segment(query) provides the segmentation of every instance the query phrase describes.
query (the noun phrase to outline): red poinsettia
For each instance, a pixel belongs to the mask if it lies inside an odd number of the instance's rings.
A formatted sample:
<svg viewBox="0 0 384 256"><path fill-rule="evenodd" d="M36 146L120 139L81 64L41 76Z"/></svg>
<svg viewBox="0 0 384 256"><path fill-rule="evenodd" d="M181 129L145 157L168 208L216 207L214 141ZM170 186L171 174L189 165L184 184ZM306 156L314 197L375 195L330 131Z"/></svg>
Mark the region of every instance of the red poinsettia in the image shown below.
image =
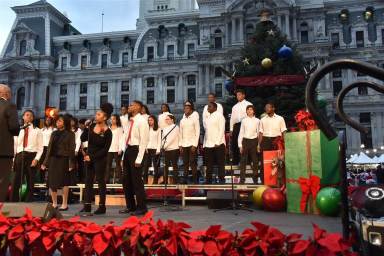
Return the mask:
<svg viewBox="0 0 384 256"><path fill-rule="evenodd" d="M317 129L317 126L311 114L305 110L300 110L295 116L295 120L299 130L302 131L308 131Z"/></svg>

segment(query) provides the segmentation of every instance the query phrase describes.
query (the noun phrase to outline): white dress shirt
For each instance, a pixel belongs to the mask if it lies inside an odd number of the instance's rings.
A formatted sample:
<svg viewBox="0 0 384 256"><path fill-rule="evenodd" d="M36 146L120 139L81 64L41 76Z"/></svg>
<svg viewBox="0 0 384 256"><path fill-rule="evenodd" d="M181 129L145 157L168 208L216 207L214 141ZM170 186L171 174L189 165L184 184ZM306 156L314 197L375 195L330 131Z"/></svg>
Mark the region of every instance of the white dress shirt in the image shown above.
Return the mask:
<svg viewBox="0 0 384 256"><path fill-rule="evenodd" d="M43 138L43 147L48 147L50 139L52 132L56 129L52 127L45 127L42 129L41 130Z"/></svg>
<svg viewBox="0 0 384 256"><path fill-rule="evenodd" d="M29 152L36 153L35 160L39 161L41 156L43 152L43 138L42 133L40 129L31 125L31 126L27 127L28 131L28 142L27 146L23 149L24 135L24 129L20 130L18 137L16 137L16 153L19 153L24 151Z"/></svg>
<svg viewBox="0 0 384 256"><path fill-rule="evenodd" d="M126 115L121 115L120 118L121 124L124 132L127 132L128 131L129 123L128 114L124 114Z"/></svg>
<svg viewBox="0 0 384 256"><path fill-rule="evenodd" d="M183 117L181 121L180 122L180 137L179 142L181 147L188 147L192 146L197 147L198 145L200 134L200 129L199 116L193 115L194 111L191 115Z"/></svg>
<svg viewBox="0 0 384 256"><path fill-rule="evenodd" d="M81 141L81 135L83 131L79 128L78 127L77 131L73 132L75 133L75 143L76 145L75 152L78 153L81 145L82 144Z"/></svg>
<svg viewBox="0 0 384 256"><path fill-rule="evenodd" d="M252 103L251 103L244 99L244 100L235 104L232 108L231 116L230 121L230 130L232 133L233 129L233 128L236 123L240 123L246 116L247 118L246 110L247 106L252 105Z"/></svg>
<svg viewBox="0 0 384 256"><path fill-rule="evenodd" d="M242 120L241 125L240 131L238 139L238 145L240 149L242 146L242 144L243 138L250 139L256 139L258 136L260 124L260 120L254 116L252 117L247 116L247 117Z"/></svg>
<svg viewBox="0 0 384 256"><path fill-rule="evenodd" d="M146 120L148 121L148 119L150 115L146 114L142 114L142 117Z"/></svg>
<svg viewBox="0 0 384 256"><path fill-rule="evenodd" d="M197 118L199 121L200 116L199 118L199 113L197 111L193 111L191 115L190 116L190 117L195 118ZM186 116L184 113L182 118L185 118Z"/></svg>
<svg viewBox="0 0 384 256"><path fill-rule="evenodd" d="M211 114L208 111L208 105L204 105L206 106L204 107L202 116L203 122L203 127L206 128L206 121L207 117ZM214 102L217 104L217 108L216 112L221 113L222 115L224 114L222 105L220 103Z"/></svg>
<svg viewBox="0 0 384 256"><path fill-rule="evenodd" d="M147 149L155 149L158 154L160 152L161 142L161 131L159 127L156 131L151 127L150 126L149 135L149 139L147 147Z"/></svg>
<svg viewBox="0 0 384 256"><path fill-rule="evenodd" d="M122 127L118 127L114 129L113 130L110 126L110 129L112 133L112 140L111 145L108 152L119 152L124 150L125 145L124 136L124 132Z"/></svg>
<svg viewBox="0 0 384 256"><path fill-rule="evenodd" d="M207 117L206 122L206 128L204 140L204 145L202 145L206 148L212 148L216 146L218 146L222 144L225 144L225 120L224 116L220 113L216 111L215 111Z"/></svg>
<svg viewBox="0 0 384 256"><path fill-rule="evenodd" d="M163 129L162 136L162 143L164 143L164 150L167 151L179 149L179 128L177 125L173 124L171 125L169 125Z"/></svg>
<svg viewBox="0 0 384 256"><path fill-rule="evenodd" d="M172 115L171 114L170 112L164 112L158 116L158 125L160 129L163 129L168 126L168 125L165 120L168 115Z"/></svg>
<svg viewBox="0 0 384 256"><path fill-rule="evenodd" d="M139 146L139 151L135 161L136 164L141 164L145 153L146 148L148 144L149 136L149 128L148 121L140 114L136 114L132 119L133 121L133 125L131 120L129 123L128 131L125 133L125 137L124 140L126 145L129 135L129 131L132 125L132 127L130 140L128 141L128 145L133 146Z"/></svg>
<svg viewBox="0 0 384 256"><path fill-rule="evenodd" d="M262 133L264 137L276 137L281 136L283 132L287 130L284 118L283 117L276 114L275 114L271 117L268 115L264 116L261 120L260 133Z"/></svg>

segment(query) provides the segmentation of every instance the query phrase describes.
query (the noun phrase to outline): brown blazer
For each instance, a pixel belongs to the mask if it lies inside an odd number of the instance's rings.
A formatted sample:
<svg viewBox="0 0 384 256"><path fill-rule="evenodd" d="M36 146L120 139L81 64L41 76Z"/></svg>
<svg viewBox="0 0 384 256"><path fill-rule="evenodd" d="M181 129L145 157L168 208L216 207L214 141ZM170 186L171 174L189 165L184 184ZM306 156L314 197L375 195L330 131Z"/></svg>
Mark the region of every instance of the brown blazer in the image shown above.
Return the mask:
<svg viewBox="0 0 384 256"><path fill-rule="evenodd" d="M0 151L0 157L14 157L14 140L13 136L18 136L20 128L19 126L17 110L15 105L8 101L0 97L0 144L1 142Z"/></svg>
<svg viewBox="0 0 384 256"><path fill-rule="evenodd" d="M75 140L75 136L74 132L70 131L64 131L64 133L58 142L59 144L58 152L56 152L56 156L69 157L70 163L70 167L74 167L75 161L75 151L76 145ZM47 150L46 156L43 163L46 167L48 167L49 161L49 159L52 155L53 139L59 131L53 131L50 138L49 144Z"/></svg>

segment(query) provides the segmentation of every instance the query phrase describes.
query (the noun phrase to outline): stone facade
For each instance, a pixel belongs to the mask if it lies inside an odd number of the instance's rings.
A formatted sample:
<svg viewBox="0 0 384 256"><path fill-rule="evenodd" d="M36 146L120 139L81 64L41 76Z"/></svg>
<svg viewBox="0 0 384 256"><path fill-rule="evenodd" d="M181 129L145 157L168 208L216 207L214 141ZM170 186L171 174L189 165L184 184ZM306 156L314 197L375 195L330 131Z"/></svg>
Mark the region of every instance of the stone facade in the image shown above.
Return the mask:
<svg viewBox="0 0 384 256"><path fill-rule="evenodd" d="M384 3L379 0L266 0L262 1L248 0L196 0L153 0L141 0L137 30L88 34L82 34L73 27L69 19L46 1L42 0L29 5L12 7L17 16L0 56L0 81L11 86L15 101L20 111L30 107L42 118L46 106L54 106L80 117L87 117L93 114L102 102L107 101L113 103L117 111L120 106L136 99L143 101L156 115L162 102L168 102L173 112L180 114L185 99L193 99L199 108L205 103L207 93L215 92L221 102L228 96L224 87L225 78L217 68L232 69L233 62L240 58L240 50L252 33L259 19L260 10L268 7L272 12L272 20L299 49L308 63L319 64L342 58L352 58L384 67ZM369 139L362 142L359 133L339 122L334 110L335 94L344 86L359 79L372 79L348 70L342 70L328 74L319 87L319 95L328 102L328 113L338 129L346 129L349 152L357 152L363 142L367 148L380 148L384 143L384 96L362 88L347 97L345 109L352 116L362 121L371 128Z"/></svg>

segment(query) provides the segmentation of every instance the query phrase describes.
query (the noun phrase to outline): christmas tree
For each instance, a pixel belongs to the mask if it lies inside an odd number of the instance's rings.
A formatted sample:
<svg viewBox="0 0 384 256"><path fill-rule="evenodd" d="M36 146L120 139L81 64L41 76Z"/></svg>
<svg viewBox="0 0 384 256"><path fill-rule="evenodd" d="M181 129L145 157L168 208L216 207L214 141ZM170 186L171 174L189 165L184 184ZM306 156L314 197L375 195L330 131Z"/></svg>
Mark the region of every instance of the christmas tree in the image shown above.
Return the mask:
<svg viewBox="0 0 384 256"><path fill-rule="evenodd" d="M242 50L242 57L240 61L235 64L235 74L232 80L236 89L241 88L245 90L248 100L255 104L258 116L264 112L264 107L267 102L271 102L275 103L277 113L285 118L288 124L292 124L295 113L299 110L305 108L305 87L304 64L302 58L298 52L288 41L285 35L282 34L278 28L272 21L267 20L258 23L256 27L255 32L247 44ZM227 100L227 107L230 108L236 103L236 99L232 97ZM228 85L229 81L227 81L226 88L231 90Z"/></svg>

